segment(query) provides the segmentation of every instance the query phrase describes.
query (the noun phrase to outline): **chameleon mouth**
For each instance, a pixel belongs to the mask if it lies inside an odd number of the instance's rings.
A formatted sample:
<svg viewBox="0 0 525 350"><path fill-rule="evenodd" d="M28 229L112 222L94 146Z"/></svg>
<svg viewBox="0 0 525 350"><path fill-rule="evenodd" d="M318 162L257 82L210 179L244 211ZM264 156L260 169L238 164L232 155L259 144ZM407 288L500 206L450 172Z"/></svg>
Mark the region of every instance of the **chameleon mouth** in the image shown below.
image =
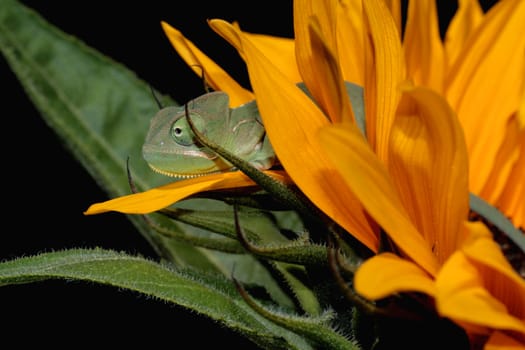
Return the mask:
<svg viewBox="0 0 525 350"><path fill-rule="evenodd" d="M188 179L200 177L207 175L224 172L226 171L216 170L205 171L197 173L179 173L160 169L148 164L151 169L155 172L165 176L182 179Z"/></svg>

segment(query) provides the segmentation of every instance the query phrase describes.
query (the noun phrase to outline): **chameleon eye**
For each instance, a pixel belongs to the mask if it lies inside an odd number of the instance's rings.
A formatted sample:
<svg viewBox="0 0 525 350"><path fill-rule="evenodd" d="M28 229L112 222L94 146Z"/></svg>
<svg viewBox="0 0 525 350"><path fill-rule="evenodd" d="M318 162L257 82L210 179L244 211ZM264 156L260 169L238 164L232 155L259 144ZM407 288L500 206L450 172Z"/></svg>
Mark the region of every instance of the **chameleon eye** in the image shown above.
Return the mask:
<svg viewBox="0 0 525 350"><path fill-rule="evenodd" d="M173 128L173 135L178 138L182 136L183 132L182 128L181 128L177 126Z"/></svg>
<svg viewBox="0 0 525 350"><path fill-rule="evenodd" d="M191 145L195 143L194 135L190 127L185 118L178 118L172 125L170 131L171 136L176 143L183 146L187 146Z"/></svg>

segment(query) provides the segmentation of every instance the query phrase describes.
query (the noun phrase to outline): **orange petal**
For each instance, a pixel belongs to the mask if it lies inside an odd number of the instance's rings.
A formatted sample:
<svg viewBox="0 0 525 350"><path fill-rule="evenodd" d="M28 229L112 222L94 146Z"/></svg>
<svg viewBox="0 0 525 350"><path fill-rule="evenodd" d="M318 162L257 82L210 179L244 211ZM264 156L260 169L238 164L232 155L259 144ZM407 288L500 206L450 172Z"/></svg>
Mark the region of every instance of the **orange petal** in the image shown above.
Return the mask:
<svg viewBox="0 0 525 350"><path fill-rule="evenodd" d="M255 186L254 182L241 172L231 172L227 173L216 174L185 180L178 181L142 192L112 199L105 202L93 204L83 214L88 215L103 213L110 211L115 211L130 214L147 214L159 210L168 206L193 194L204 191ZM284 172L271 171L264 172L282 182L291 182Z"/></svg>
<svg viewBox="0 0 525 350"><path fill-rule="evenodd" d="M439 27L436 4L436 0L418 0L416 1L409 1L407 19L403 44L407 66L407 75L413 81L415 85L422 85L433 89L438 92L442 93L444 86L445 58L443 45L440 38Z"/></svg>
<svg viewBox="0 0 525 350"><path fill-rule="evenodd" d="M335 37L336 6L337 2L333 0L320 0L316 1L304 0L293 1L294 32L296 44L296 54L298 67L305 84L316 101L321 104L321 108L326 112L324 102L322 98L323 94L323 85L316 82L321 77L316 62L318 59L317 54L311 44L310 35L310 26L313 16L318 21L317 25L321 34L326 40L325 46L328 47L328 52L336 52L336 35Z"/></svg>
<svg viewBox="0 0 525 350"><path fill-rule="evenodd" d="M504 190L497 202L497 206L508 216L516 227L525 228L525 146L525 128L523 128L518 138L520 143L519 146L519 157L513 167L506 182Z"/></svg>
<svg viewBox="0 0 525 350"><path fill-rule="evenodd" d="M297 83L303 81L298 69L295 56L295 43L294 39L258 34L249 33L243 32L250 40L266 57L270 58L273 62L291 82Z"/></svg>
<svg viewBox="0 0 525 350"><path fill-rule="evenodd" d="M477 234L477 238L462 248L464 254L482 275L485 288L496 298L507 306L507 311L520 319L525 321L525 281L512 267L502 252L500 247L492 238L487 228L483 224L472 225L471 230ZM523 325L525 331L525 322Z"/></svg>
<svg viewBox="0 0 525 350"><path fill-rule="evenodd" d="M463 323L471 324L477 327L486 327L491 329L510 330L525 334L525 283L512 269L501 253L499 246L493 241L490 234L482 224L472 225L472 229L480 231L478 235L474 237L464 250L459 250L451 256L443 266L436 279L436 303L438 311L441 315Z"/></svg>
<svg viewBox="0 0 525 350"><path fill-rule="evenodd" d="M424 240L422 236L410 221L386 169L370 148L356 127L349 128L340 125L326 127L321 130L320 135L321 142L327 154L345 180L347 185L359 199L363 205L373 218L385 230L388 235L403 252L430 274L434 275L437 270L437 261L432 253L430 244Z"/></svg>
<svg viewBox="0 0 525 350"><path fill-rule="evenodd" d="M182 33L165 22L161 22L162 28L173 46L177 52L197 75L201 75L203 68L206 81L213 89L227 92L230 97L230 106L233 107L241 105L254 99L253 93L245 89L232 78L218 65L195 46L191 41L184 37Z"/></svg>
<svg viewBox="0 0 525 350"><path fill-rule="evenodd" d="M485 16L483 21L472 35L448 74L447 99L457 114L464 128L469 154L470 168L477 170L470 173L470 190L476 194L481 191L494 167L494 161L499 148L504 140L507 118L516 111L522 98L525 70L523 55L525 48L525 1L500 1L493 6Z"/></svg>
<svg viewBox="0 0 525 350"><path fill-rule="evenodd" d="M399 34L403 33L402 32L402 13L401 0L385 0L385 2L391 13L397 28Z"/></svg>
<svg viewBox="0 0 525 350"><path fill-rule="evenodd" d="M333 123L340 122L346 122L355 123L355 119L345 85L344 84L341 70L339 68L339 64L336 58L330 49L326 44L320 27L316 20L314 16L309 24L309 34L310 45L312 49L312 60L309 64L316 72L316 82L309 82L316 85L315 89L310 90L313 97L320 107L330 119ZM311 89L311 85L306 85ZM318 95L314 95L315 90Z"/></svg>
<svg viewBox="0 0 525 350"><path fill-rule="evenodd" d="M364 10L373 44L373 65L371 70L366 72L364 91L365 91L365 107L367 118L367 138L381 160L386 162L388 157L389 137L397 106L401 94L398 87L405 77L405 66L399 33L391 14L383 0L368 0L363 2Z"/></svg>
<svg viewBox="0 0 525 350"><path fill-rule="evenodd" d="M365 80L365 57L369 57L370 53L366 54L365 51L370 49L369 45L365 46L365 41L366 27L364 22L363 11L361 1L350 1L339 1L337 8L337 28L336 32L337 38L337 55L342 73L345 81L352 82L360 86L364 86Z"/></svg>
<svg viewBox="0 0 525 350"><path fill-rule="evenodd" d="M505 134L506 135L496 155L493 169L492 169L485 185L480 193L480 196L490 203L495 204L499 196L500 196L506 185L513 186L518 184L512 184L508 183L509 176L520 154L520 136L519 123L515 114L508 121ZM521 132L521 137L525 136L525 133ZM515 191L514 187L511 191Z"/></svg>
<svg viewBox="0 0 525 350"><path fill-rule="evenodd" d="M484 346L483 350L521 350L525 348L525 340L519 341L517 339L513 338L505 333L496 331L492 333L490 337Z"/></svg>
<svg viewBox="0 0 525 350"><path fill-rule="evenodd" d="M462 50L471 34L481 21L484 14L478 0L458 0L458 8L451 21L447 29L445 37L445 49L447 61L447 66L451 66L456 60L459 54Z"/></svg>
<svg viewBox="0 0 525 350"><path fill-rule="evenodd" d="M354 284L356 291L364 297L370 300L376 300L386 297L395 293L406 292L421 292L434 297L435 290L434 283L431 277L423 270L415 264L390 253L384 253L375 256L365 261L357 270L354 279Z"/></svg>
<svg viewBox="0 0 525 350"><path fill-rule="evenodd" d="M294 2L294 26L296 38L298 65L305 83L314 99L332 122L346 121L350 122L354 121L350 102L343 81L343 77L336 54L337 45L335 33L336 11L336 2L328 0L315 2L299 1Z"/></svg>
<svg viewBox="0 0 525 350"><path fill-rule="evenodd" d="M319 144L316 133L319 128L329 123L326 117L308 97L279 71L268 58L264 57L246 37L225 21L212 20L210 24L214 29L240 51L246 61L251 82L257 97L257 103L267 132L277 156L289 175L301 190L318 208L371 249L376 251L378 246L378 238L371 228L360 204L349 190L330 162Z"/></svg>
<svg viewBox="0 0 525 350"><path fill-rule="evenodd" d="M402 101L404 108L411 104L411 110L400 111L392 128L389 161L389 169L404 204L413 222L431 246L440 264L459 246L462 237L459 233L462 226L462 221L466 219L469 211L468 182L468 159L465 142L461 127L453 111L444 99L430 89L420 87L418 88L406 88Z"/></svg>

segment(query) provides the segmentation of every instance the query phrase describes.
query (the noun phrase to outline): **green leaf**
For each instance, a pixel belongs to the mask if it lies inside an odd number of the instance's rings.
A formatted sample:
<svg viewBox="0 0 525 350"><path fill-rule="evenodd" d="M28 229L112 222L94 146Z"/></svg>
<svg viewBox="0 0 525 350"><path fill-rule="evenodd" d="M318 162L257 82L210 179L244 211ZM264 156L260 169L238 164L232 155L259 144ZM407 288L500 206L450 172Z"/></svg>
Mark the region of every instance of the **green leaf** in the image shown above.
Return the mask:
<svg viewBox="0 0 525 350"><path fill-rule="evenodd" d="M0 286L32 282L50 279L72 279L100 283L131 290L188 308L213 319L244 335L263 348L274 349L312 349L309 345L297 335L278 326L262 317L244 302L233 286L232 282L221 276L197 274L193 270L183 269L176 269L142 258L102 249L75 249L38 255L0 263Z"/></svg>
<svg viewBox="0 0 525 350"><path fill-rule="evenodd" d="M57 134L69 149L111 198L130 193L126 169L126 160L129 156L133 180L139 190L149 189L166 182L166 178L151 171L142 159L141 148L152 116L159 110L151 92L150 85L138 79L135 74L120 64L94 50L75 38L64 33L44 20L41 16L14 0L3 0L0 9L0 50L45 121ZM161 257L183 266L198 266L206 270L224 271L221 260L214 257L212 252L196 248L191 245L162 237L139 216L127 216ZM184 235L194 230L187 225L166 220L164 224ZM164 96L163 101L170 100Z"/></svg>
<svg viewBox="0 0 525 350"><path fill-rule="evenodd" d="M130 193L125 170L126 157L130 156L135 181L140 188L145 188L160 180L141 162L140 146L149 123L149 118L157 108L151 94L149 86L123 67L49 24L37 14L15 1L3 0L0 9L0 49L6 60L46 122L57 133L74 155L103 189L112 197ZM167 252L171 248L163 246L162 240L137 217L129 217L139 230L160 254L175 256L174 252Z"/></svg>

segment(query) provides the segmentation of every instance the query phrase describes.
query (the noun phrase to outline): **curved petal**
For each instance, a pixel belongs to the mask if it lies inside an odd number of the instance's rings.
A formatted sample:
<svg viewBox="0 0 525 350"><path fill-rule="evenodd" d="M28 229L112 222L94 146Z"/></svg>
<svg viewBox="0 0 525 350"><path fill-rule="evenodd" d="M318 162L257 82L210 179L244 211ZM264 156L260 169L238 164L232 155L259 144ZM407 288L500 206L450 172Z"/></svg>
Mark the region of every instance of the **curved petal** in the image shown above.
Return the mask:
<svg viewBox="0 0 525 350"><path fill-rule="evenodd" d="M490 328L510 330L521 332L525 332L525 324L520 320L508 314L506 310L506 306L492 296L483 286L477 271L470 264L461 251L454 253L444 266L436 281L436 299L438 312L444 316L463 323L470 323L477 326L481 325Z"/></svg>
<svg viewBox="0 0 525 350"><path fill-rule="evenodd" d="M478 0L459 0L458 5L458 9L451 20L446 32L445 39L445 49L447 61L447 66L449 67L456 61L457 57L462 50L471 34L481 21L484 14Z"/></svg>
<svg viewBox="0 0 525 350"><path fill-rule="evenodd" d="M352 108L343 81L343 77L336 53L337 45L335 33L336 13L337 3L330 0L324 2L318 1L294 1L294 28L296 36L297 62L305 83L315 101L332 122L339 122L343 121L354 122Z"/></svg>
<svg viewBox="0 0 525 350"><path fill-rule="evenodd" d="M86 215L98 214L110 211L115 211L130 214L147 214L159 210L168 206L193 194L204 191L255 186L254 182L241 172L230 172L199 177L187 180L178 181L142 192L116 198L100 203L96 203L90 206L84 213ZM271 171L264 172L282 182L290 182L285 172Z"/></svg>
<svg viewBox="0 0 525 350"><path fill-rule="evenodd" d="M519 157L513 167L506 182L504 190L497 202L497 206L508 216L509 216L514 225L524 230L525 228L525 146L525 128L523 128L518 138L520 143L519 148Z"/></svg>
<svg viewBox="0 0 525 350"><path fill-rule="evenodd" d="M316 88L311 91L314 99L333 123L340 122L346 122L355 123L355 117L353 113L352 108L343 80L342 74L337 59L327 45L315 16L309 24L309 35L310 45L312 49L312 62L309 64L315 68L317 78L315 82ZM319 95L314 95L314 90ZM310 90L311 86L307 85Z"/></svg>
<svg viewBox="0 0 525 350"><path fill-rule="evenodd" d="M402 32L402 9L401 0L385 0L385 2L391 13L397 28L399 34L403 33Z"/></svg>
<svg viewBox="0 0 525 350"><path fill-rule="evenodd" d="M478 224L472 229L478 231L464 250L459 250L454 253L443 266L436 279L436 305L439 313L456 321L490 329L509 330L525 334L525 283L512 269L501 253L499 246L493 241L490 234L482 224Z"/></svg>
<svg viewBox="0 0 525 350"><path fill-rule="evenodd" d="M258 34L243 32L250 40L265 56L270 58L273 62L291 82L297 83L303 80L299 72L295 55L295 40L290 38L278 37L260 34Z"/></svg>
<svg viewBox="0 0 525 350"><path fill-rule="evenodd" d="M469 152L470 168L477 170L470 173L469 187L477 195L485 184L494 165L494 160L505 135L506 121L517 109L523 94L525 69L523 54L525 50L525 1L500 1L491 8L458 57L455 64L448 73L446 95L449 102L458 115L464 129Z"/></svg>
<svg viewBox="0 0 525 350"><path fill-rule="evenodd" d="M403 259L391 253L382 253L367 260L360 266L356 272L354 279L354 285L357 293L370 300L375 300L383 298L396 293L405 292L419 292L424 293L430 296L434 296L435 292L434 281L426 272L412 262Z"/></svg>
<svg viewBox="0 0 525 350"><path fill-rule="evenodd" d="M499 245L495 242L485 226L481 224L477 224L472 230L476 230L477 238L461 249L464 254L476 268L482 277L484 286L493 296L506 305L507 312L522 320L524 333L525 335L525 280L515 271L502 253Z"/></svg>
<svg viewBox="0 0 525 350"><path fill-rule="evenodd" d="M442 93L444 86L445 58L443 45L440 37L436 0L418 0L416 1L409 1L407 19L403 44L407 66L407 76L412 79L415 85L422 85L433 89L438 92Z"/></svg>
<svg viewBox="0 0 525 350"><path fill-rule="evenodd" d="M390 132L401 93L398 87L405 77L405 64L399 35L396 25L389 10L383 0L368 0L363 2L363 8L372 40L373 65L366 67L371 69L366 71L364 91L365 91L365 107L367 118L367 138L381 160L387 163Z"/></svg>
<svg viewBox="0 0 525 350"><path fill-rule="evenodd" d="M337 8L337 29L336 33L337 37L337 56L339 60L342 73L345 81L348 81L364 87L365 79L365 57L371 57L371 52L365 53L365 50L371 50L370 46L365 44L365 34L367 34L367 29L364 21L361 1L346 0L344 1L339 1Z"/></svg>
<svg viewBox="0 0 525 350"><path fill-rule="evenodd" d="M427 88L418 87L416 88L406 88L402 100L403 110L399 111L392 128L389 161L389 169L404 204L413 222L431 246L440 264L461 244L462 235L459 234L463 220L467 219L469 208L468 175L468 157L463 133L455 114L445 100L438 94Z"/></svg>
<svg viewBox="0 0 525 350"><path fill-rule="evenodd" d="M318 83L318 79L324 77L317 64L319 54L311 44L311 36L310 25L314 16L317 22L316 25L321 35L326 40L325 44L328 52L336 52L336 8L337 2L333 0L319 0L315 1L307 0L298 0L293 2L294 34L295 35L297 64L303 80L314 98L320 105L322 110L328 115L323 97L323 91L324 87L322 83Z"/></svg>
<svg viewBox="0 0 525 350"><path fill-rule="evenodd" d="M312 101L312 100L291 82L265 57L251 43L248 38L225 21L213 20L209 25L240 51L246 61L251 82L257 97L258 106L271 143L280 161L292 179L306 196L322 211L373 251L377 251L378 237L371 227L361 205L355 198L324 153L317 138L317 130L330 122Z"/></svg>
<svg viewBox="0 0 525 350"><path fill-rule="evenodd" d="M506 333L496 331L492 333L490 337L484 346L484 350L521 350L525 348L525 340L519 341L511 336L504 334Z"/></svg>
<svg viewBox="0 0 525 350"><path fill-rule="evenodd" d="M514 184L508 183L508 179L514 165L518 159L520 152L519 148L520 136L519 123L517 119L517 115L513 115L508 121L503 142L500 147L496 156L493 169L492 169L485 185L480 193L480 196L490 203L496 203L506 185L513 186ZM523 131L521 137L525 136Z"/></svg>
<svg viewBox="0 0 525 350"><path fill-rule="evenodd" d="M348 187L352 190L375 221L383 228L399 249L431 275L435 275L438 268L437 261L432 253L430 244L424 240L422 236L410 221L407 213L403 210L403 206L389 175L386 169L370 148L356 127L350 128L339 125L326 127L322 129L319 135L323 146L327 154L345 180Z"/></svg>
<svg viewBox="0 0 525 350"><path fill-rule="evenodd" d="M233 107L241 105L254 99L253 93L245 89L232 78L218 65L195 46L191 41L184 37L182 33L165 22L161 22L162 27L166 35L177 52L197 75L202 75L201 67L204 71L206 81L213 89L227 92L230 97L230 106Z"/></svg>

